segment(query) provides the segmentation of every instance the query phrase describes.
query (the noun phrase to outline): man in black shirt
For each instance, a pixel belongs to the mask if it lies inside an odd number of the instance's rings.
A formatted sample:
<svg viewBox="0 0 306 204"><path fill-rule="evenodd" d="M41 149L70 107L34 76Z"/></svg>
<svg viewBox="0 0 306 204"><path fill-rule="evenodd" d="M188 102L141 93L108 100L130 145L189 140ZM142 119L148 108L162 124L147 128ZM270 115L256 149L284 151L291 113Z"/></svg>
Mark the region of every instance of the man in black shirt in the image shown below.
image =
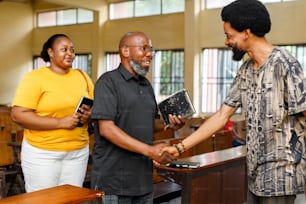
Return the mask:
<svg viewBox="0 0 306 204"><path fill-rule="evenodd" d="M131 203L148 204L153 202L153 167L152 160L162 163L169 163L175 158L168 153L160 155L162 147L166 144L159 144L153 145L153 138L155 123L159 117L153 89L150 83L145 77L149 69L153 54L152 42L144 33L138 32L132 32L124 35L120 41L119 48L121 62L118 68L102 75L98 80L95 86L95 90L94 103L92 111L92 118L95 122L95 143L93 153L92 188L104 191L106 194L103 199L103 204ZM179 117L173 116L169 116L172 126L176 129L184 125L183 120Z"/></svg>

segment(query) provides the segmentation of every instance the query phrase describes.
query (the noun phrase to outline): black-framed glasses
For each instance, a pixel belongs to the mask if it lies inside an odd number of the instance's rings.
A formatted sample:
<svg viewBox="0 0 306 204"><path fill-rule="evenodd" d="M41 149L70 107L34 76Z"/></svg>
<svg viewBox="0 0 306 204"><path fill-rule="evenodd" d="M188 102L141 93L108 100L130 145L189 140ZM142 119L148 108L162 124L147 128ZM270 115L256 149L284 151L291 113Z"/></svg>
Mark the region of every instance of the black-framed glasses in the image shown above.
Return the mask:
<svg viewBox="0 0 306 204"><path fill-rule="evenodd" d="M153 47L141 45L126 45L129 47L138 47L142 50L141 51L146 53L151 52L153 55L155 52L155 51Z"/></svg>

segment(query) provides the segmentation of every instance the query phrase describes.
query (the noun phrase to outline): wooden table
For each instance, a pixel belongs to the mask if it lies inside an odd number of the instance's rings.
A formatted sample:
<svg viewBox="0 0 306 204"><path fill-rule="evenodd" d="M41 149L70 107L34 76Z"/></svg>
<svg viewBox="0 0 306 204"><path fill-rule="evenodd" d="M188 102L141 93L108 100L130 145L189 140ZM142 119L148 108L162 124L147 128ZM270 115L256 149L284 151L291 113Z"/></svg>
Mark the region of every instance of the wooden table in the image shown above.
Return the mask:
<svg viewBox="0 0 306 204"><path fill-rule="evenodd" d="M182 187L182 204L203 204L207 203L238 204L246 201L247 184L246 173L246 165L245 161L246 151L245 145L233 148L207 153L181 159L179 160L188 161L193 161L200 162L200 167L195 169L181 168L176 168L164 166L157 167L158 176L159 175L173 182L180 184Z"/></svg>
<svg viewBox="0 0 306 204"><path fill-rule="evenodd" d="M0 204L102 204L102 197L104 194L103 192L84 188L77 187L69 185L64 185L42 190L29 193L20 194L20 195L13 196L0 200Z"/></svg>

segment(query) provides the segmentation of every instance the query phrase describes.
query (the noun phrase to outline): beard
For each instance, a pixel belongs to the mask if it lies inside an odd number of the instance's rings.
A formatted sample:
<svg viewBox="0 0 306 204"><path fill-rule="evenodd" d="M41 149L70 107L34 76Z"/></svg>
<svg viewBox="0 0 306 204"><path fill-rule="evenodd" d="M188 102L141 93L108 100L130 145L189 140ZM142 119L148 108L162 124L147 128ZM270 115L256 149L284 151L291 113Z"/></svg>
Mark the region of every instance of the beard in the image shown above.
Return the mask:
<svg viewBox="0 0 306 204"><path fill-rule="evenodd" d="M240 61L242 59L246 52L242 50L235 48L233 48L233 54L232 59L235 61Z"/></svg>
<svg viewBox="0 0 306 204"><path fill-rule="evenodd" d="M147 69L142 68L141 64L140 63L136 63L132 58L129 62L129 63L132 68L137 74L142 76L145 77L147 75L148 71Z"/></svg>

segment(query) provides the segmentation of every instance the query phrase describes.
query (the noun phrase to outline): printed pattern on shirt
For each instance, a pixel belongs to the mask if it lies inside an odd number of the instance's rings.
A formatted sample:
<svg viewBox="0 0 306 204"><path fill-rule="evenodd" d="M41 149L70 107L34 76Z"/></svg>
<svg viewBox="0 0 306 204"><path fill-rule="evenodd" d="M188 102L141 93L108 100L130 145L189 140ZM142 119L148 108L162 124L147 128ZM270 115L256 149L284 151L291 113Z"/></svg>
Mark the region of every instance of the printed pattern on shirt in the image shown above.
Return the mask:
<svg viewBox="0 0 306 204"><path fill-rule="evenodd" d="M289 53L276 47L265 64L258 69L253 69L252 59L247 60L242 66L239 71L224 103L231 106L236 107L242 106L245 111L247 130L247 157L248 181L249 189L258 196L279 196L289 194L293 194L304 191L305 181L306 156L305 155L305 117L300 114L306 110L306 99L305 80L301 66Z"/></svg>

